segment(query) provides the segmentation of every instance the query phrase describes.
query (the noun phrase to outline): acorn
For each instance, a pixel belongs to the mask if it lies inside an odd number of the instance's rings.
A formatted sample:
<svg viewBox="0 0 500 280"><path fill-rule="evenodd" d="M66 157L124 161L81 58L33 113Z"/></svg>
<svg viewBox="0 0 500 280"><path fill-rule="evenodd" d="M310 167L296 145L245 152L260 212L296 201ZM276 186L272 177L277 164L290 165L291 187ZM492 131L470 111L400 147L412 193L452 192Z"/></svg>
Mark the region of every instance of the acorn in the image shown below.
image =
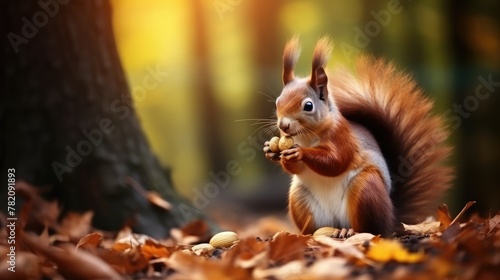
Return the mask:
<svg viewBox="0 0 500 280"><path fill-rule="evenodd" d="M225 231L214 235L210 240L209 242L213 247L217 248L221 248L229 247L235 244L239 241L239 239L236 233L231 231Z"/></svg>
<svg viewBox="0 0 500 280"><path fill-rule="evenodd" d="M279 145L280 138L276 136L274 138L273 136L269 142L269 147L271 151L275 153L280 152Z"/></svg>
<svg viewBox="0 0 500 280"><path fill-rule="evenodd" d="M202 243L195 245L190 249L197 255L201 255L206 252L211 252L215 250L214 246L210 245L212 244L205 243Z"/></svg>
<svg viewBox="0 0 500 280"><path fill-rule="evenodd" d="M282 136L279 140L279 150L283 151L289 149L294 145L294 141L292 137L290 136Z"/></svg>
<svg viewBox="0 0 500 280"><path fill-rule="evenodd" d="M318 229L313 233L313 236L327 236L332 237L330 236L336 235L338 234L340 230L336 228L332 227L322 227Z"/></svg>

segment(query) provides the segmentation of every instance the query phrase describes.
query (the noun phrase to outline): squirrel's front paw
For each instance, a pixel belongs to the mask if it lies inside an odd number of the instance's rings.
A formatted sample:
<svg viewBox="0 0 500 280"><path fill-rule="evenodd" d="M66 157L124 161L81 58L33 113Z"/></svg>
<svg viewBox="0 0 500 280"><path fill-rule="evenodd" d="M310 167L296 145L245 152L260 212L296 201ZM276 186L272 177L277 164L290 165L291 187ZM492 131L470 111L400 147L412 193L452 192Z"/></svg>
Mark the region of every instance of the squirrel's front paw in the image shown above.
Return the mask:
<svg viewBox="0 0 500 280"><path fill-rule="evenodd" d="M292 162L300 161L302 159L303 155L303 151L302 147L295 145L292 148L282 151L281 156L281 158L285 160L285 161Z"/></svg>
<svg viewBox="0 0 500 280"><path fill-rule="evenodd" d="M266 158L274 162L276 162L280 160L280 154L279 152L275 152L271 151L271 150L269 146L270 142L268 141L267 140L264 144L264 146L263 150L265 154Z"/></svg>

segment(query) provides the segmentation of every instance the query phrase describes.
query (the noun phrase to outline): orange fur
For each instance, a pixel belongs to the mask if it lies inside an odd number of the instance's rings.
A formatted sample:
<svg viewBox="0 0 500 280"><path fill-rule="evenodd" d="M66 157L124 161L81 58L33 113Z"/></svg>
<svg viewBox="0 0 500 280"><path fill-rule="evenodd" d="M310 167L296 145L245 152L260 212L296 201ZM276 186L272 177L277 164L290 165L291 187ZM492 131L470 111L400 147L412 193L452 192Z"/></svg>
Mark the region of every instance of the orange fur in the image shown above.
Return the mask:
<svg viewBox="0 0 500 280"><path fill-rule="evenodd" d="M338 120L336 125L327 121L324 122L325 130L319 133L325 140L316 147L308 148L304 148L304 155L302 160L306 165L317 173L326 176L334 177L344 172L348 169L356 168L359 163L358 148L357 142L351 132L346 120L342 118Z"/></svg>
<svg viewBox="0 0 500 280"><path fill-rule="evenodd" d="M357 64L357 76L352 75L346 71L342 70L335 72L331 84L337 105L342 114L351 121L355 121L369 129L376 139L389 166L393 187L391 197L398 221L408 223L413 223L421 220L433 212L443 194L450 186L453 172L451 168L443 165L443 161L449 156L451 148L444 143L449 134L445 127L443 119L431 113L433 103L425 97L414 81L408 75L397 72L393 65L368 57L362 57Z"/></svg>
<svg viewBox="0 0 500 280"><path fill-rule="evenodd" d="M355 232L370 232L376 234L389 235L394 227L394 212L389 194L385 188L383 181L380 174L374 166L366 168L352 183L348 195L348 207L349 219Z"/></svg>
<svg viewBox="0 0 500 280"><path fill-rule="evenodd" d="M288 202L289 208L289 213L290 217L294 222L297 227L302 230L303 228L303 234L312 234L316 229L314 226L314 218L312 214L308 209L307 205L305 203L302 190L303 186L299 186L296 188L291 188L289 194L289 198Z"/></svg>
<svg viewBox="0 0 500 280"><path fill-rule="evenodd" d="M294 72L293 72L295 64L296 64L300 54L299 38L295 36L286 44L283 56L283 72L282 74L283 84L286 84L294 79Z"/></svg>

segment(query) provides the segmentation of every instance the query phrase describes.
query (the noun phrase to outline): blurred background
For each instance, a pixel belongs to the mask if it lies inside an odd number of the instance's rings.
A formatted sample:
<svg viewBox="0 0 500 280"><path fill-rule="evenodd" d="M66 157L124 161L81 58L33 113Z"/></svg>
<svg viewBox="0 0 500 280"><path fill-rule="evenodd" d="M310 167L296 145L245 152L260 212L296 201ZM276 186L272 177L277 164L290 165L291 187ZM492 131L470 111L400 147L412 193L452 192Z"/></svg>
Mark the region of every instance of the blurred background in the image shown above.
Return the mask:
<svg viewBox="0 0 500 280"><path fill-rule="evenodd" d="M271 209L285 212L289 178L280 168L266 161L261 150L264 141L272 136L272 132L248 119L270 119L274 112L274 98L281 92L281 57L284 44L293 34L299 34L302 42L302 55L295 72L308 76L313 46L322 35L328 35L335 41L335 50L328 67L344 66L351 67L359 53L371 53L394 62L400 69L412 74L427 94L436 100L435 113L444 114L453 133L450 142L457 148L450 163L456 167L457 177L446 201L455 215L468 200L478 200L474 209L484 215L498 210L500 201L498 177L500 173L499 118L494 111L500 103L500 56L499 1L467 1L323 0L309 1L219 0L201 1L122 0L113 2L114 29L122 62L142 125L152 147L163 165L171 167L174 184L181 193L208 207L216 207L222 199L263 211Z"/></svg>

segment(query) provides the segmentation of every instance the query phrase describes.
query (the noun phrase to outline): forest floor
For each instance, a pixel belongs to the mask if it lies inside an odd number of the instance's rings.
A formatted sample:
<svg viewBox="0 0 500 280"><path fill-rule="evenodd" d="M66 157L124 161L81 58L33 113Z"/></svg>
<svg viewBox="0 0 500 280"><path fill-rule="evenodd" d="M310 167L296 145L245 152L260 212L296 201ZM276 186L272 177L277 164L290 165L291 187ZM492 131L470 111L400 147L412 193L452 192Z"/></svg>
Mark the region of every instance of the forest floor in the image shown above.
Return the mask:
<svg viewBox="0 0 500 280"><path fill-rule="evenodd" d="M283 218L273 216L224 222L224 213L213 214L223 227L235 232L225 232L212 239L208 225L203 221L195 221L181 228L171 229L171 238L158 240L146 235L134 233L128 228L113 233L100 231L91 227L92 213L70 213L57 223L54 216L58 214L57 204L33 199L20 210L18 223L13 223L5 216L0 218L5 225L0 232L0 279L298 279L500 279L500 213L486 218L472 215L464 221L462 216L473 203L468 203L457 217L451 217L445 205L436 210L436 215L417 225L404 225L402 231L388 238L384 238L367 233L360 233L348 238L332 238L330 233L307 235L298 234ZM45 221L45 226L35 230L28 230L33 221ZM216 246L212 248L207 242Z"/></svg>

